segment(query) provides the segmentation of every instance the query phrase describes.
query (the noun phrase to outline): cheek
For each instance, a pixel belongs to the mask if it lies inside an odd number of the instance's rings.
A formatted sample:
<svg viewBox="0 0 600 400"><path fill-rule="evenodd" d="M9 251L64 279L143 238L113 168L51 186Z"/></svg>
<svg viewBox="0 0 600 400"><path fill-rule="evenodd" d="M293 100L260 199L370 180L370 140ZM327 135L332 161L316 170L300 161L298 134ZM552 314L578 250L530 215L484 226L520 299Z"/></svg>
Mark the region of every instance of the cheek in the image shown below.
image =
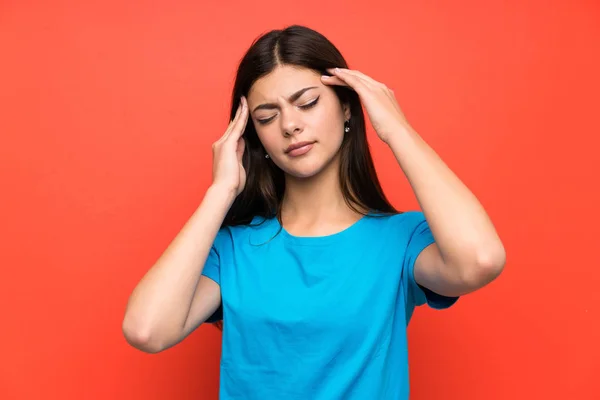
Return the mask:
<svg viewBox="0 0 600 400"><path fill-rule="evenodd" d="M278 143L277 136L273 129L268 126L263 127L259 125L257 126L255 125L256 132L259 140L267 152L271 152L278 147Z"/></svg>
<svg viewBox="0 0 600 400"><path fill-rule="evenodd" d="M342 109L337 102L329 101L314 114L313 123L315 124L314 128L323 135L330 139L337 141L343 133L344 126L343 125L344 118Z"/></svg>
<svg viewBox="0 0 600 400"><path fill-rule="evenodd" d="M344 135L344 129L343 120L336 113L332 113L323 118L320 123L318 128L319 132L319 139L326 145L336 147L340 145L343 139Z"/></svg>

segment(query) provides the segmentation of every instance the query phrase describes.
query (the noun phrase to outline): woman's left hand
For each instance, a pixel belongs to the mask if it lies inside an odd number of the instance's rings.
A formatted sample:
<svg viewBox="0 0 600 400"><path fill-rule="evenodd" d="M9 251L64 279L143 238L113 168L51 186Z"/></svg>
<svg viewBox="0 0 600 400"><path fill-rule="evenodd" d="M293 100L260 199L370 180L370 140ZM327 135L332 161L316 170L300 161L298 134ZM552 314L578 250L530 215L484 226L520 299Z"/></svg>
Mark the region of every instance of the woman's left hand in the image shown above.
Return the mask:
<svg viewBox="0 0 600 400"><path fill-rule="evenodd" d="M399 106L394 96L394 92L385 85L373 79L358 71L340 68L327 69L334 76L322 76L322 82L327 85L336 85L347 86L353 89L359 96L366 110L372 125L380 139L384 142L389 144L390 138L401 130L408 126L406 119Z"/></svg>

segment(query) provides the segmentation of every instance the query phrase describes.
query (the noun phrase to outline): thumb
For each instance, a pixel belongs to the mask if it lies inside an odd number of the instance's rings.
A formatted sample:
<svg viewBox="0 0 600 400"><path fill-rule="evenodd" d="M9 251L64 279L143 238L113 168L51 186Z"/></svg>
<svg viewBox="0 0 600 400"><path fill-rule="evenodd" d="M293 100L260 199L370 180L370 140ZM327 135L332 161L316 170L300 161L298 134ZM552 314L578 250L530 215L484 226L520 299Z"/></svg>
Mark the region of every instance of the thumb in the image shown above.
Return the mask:
<svg viewBox="0 0 600 400"><path fill-rule="evenodd" d="M240 164L242 161L243 155L245 151L245 141L243 137L242 137L238 139L237 144L236 152L238 161Z"/></svg>

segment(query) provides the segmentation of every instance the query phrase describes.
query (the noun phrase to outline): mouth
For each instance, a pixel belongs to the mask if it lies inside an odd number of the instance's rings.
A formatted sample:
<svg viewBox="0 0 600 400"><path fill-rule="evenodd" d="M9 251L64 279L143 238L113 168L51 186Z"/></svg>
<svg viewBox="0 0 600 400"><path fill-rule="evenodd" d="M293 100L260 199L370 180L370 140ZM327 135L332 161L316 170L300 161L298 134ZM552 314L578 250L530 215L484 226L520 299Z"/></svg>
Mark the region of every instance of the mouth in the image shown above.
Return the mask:
<svg viewBox="0 0 600 400"><path fill-rule="evenodd" d="M290 145L285 151L286 154L292 157L296 157L305 154L311 150L315 142L308 142L304 141L306 142L301 142Z"/></svg>

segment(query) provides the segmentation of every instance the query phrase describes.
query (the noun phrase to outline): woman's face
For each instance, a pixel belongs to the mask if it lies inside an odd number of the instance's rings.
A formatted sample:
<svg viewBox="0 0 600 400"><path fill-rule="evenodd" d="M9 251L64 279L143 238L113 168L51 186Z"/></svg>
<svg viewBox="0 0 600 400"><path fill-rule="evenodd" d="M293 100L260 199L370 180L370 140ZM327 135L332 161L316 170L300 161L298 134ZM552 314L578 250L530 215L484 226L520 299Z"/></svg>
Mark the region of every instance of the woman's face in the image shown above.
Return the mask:
<svg viewBox="0 0 600 400"><path fill-rule="evenodd" d="M302 178L310 177L320 172L335 159L341 146L344 134L344 121L350 118L349 108L342 106L333 89L323 84L318 73L308 69L282 65L269 74L256 81L249 91L247 99L251 117L261 142L272 162L289 175Z"/></svg>

